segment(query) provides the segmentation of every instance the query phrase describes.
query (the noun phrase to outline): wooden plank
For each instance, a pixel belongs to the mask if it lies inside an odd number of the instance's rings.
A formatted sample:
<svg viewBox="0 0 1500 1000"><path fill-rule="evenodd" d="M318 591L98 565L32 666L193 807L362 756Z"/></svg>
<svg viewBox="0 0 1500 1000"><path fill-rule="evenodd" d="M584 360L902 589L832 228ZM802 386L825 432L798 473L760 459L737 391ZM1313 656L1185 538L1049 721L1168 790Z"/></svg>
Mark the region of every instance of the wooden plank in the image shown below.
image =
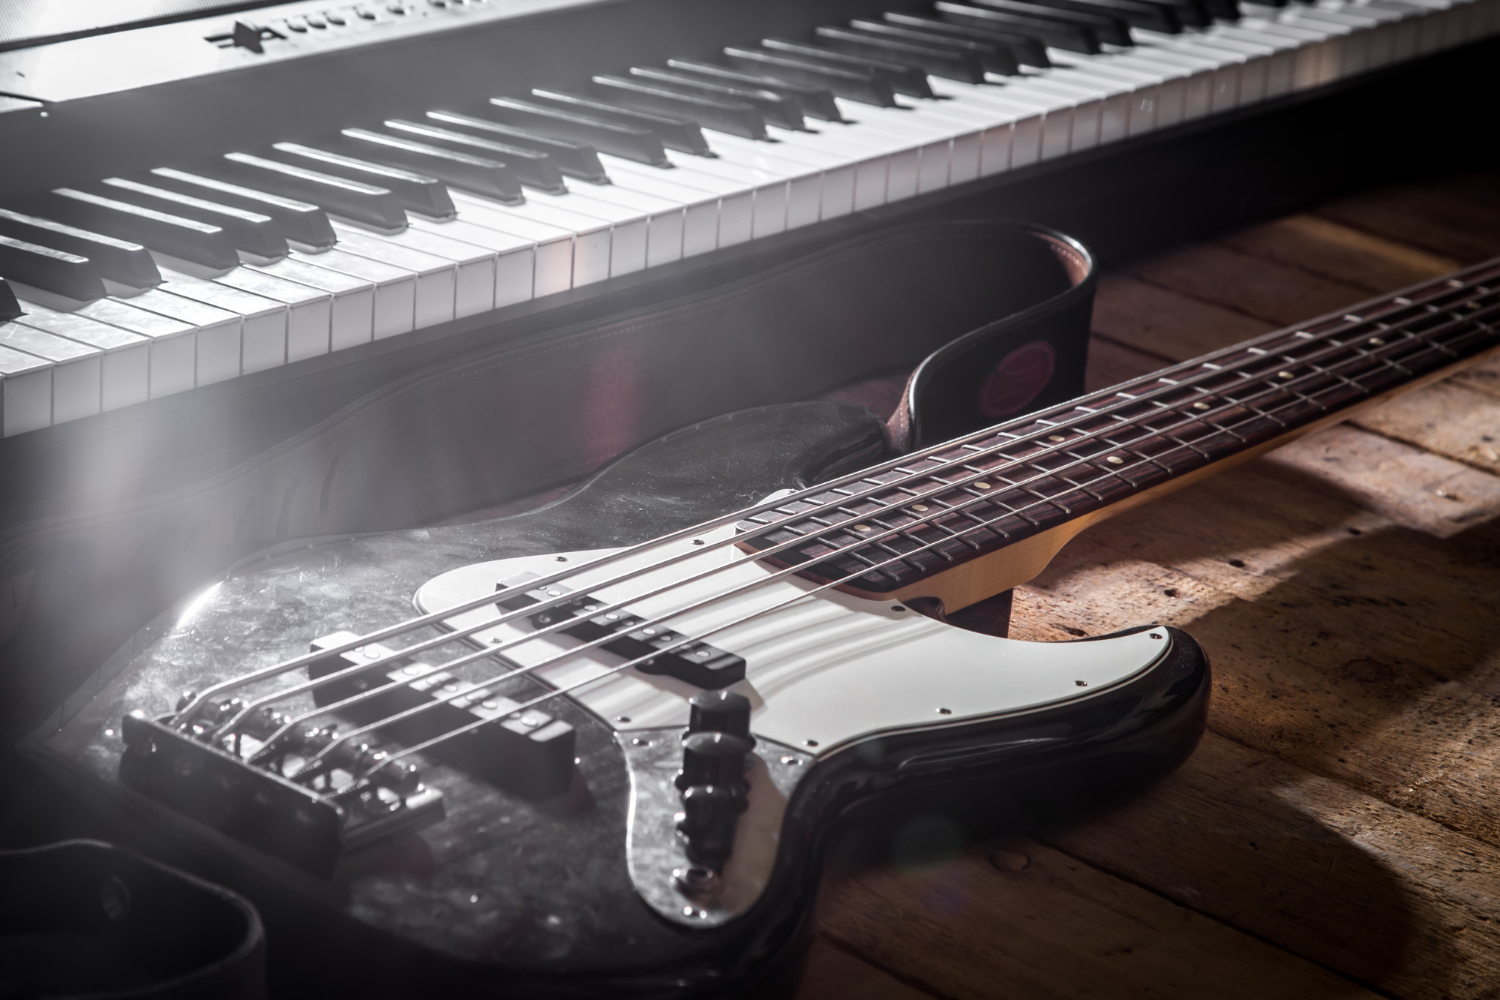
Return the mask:
<svg viewBox="0 0 1500 1000"><path fill-rule="evenodd" d="M1450 273L1462 266L1458 260L1426 251L1307 213L1286 217L1218 237L1216 241L1251 255L1279 262L1374 293L1382 293Z"/></svg>
<svg viewBox="0 0 1500 1000"><path fill-rule="evenodd" d="M1476 390L1466 385L1445 381L1395 398L1356 417L1355 422L1360 426L1419 446L1487 471L1500 473L1500 396Z"/></svg>
<svg viewBox="0 0 1500 1000"><path fill-rule="evenodd" d="M1314 213L1343 224L1471 264L1500 253L1500 198L1495 198L1489 182L1475 174L1465 178L1443 178L1422 183L1390 185L1353 194L1319 206Z"/></svg>
<svg viewBox="0 0 1500 1000"><path fill-rule="evenodd" d="M1085 377L1085 392L1092 392L1115 385L1127 380L1156 371L1170 362L1164 358L1135 349L1105 337L1097 336L1090 337L1088 362Z"/></svg>
<svg viewBox="0 0 1500 1000"><path fill-rule="evenodd" d="M1405 998L1486 997L1500 979L1500 926L1491 918L1500 899L1500 851L1329 780L1287 765L1211 733L1183 768L1143 795L1101 817L1042 835L1051 845L1320 964ZM1282 995L1267 987L1261 996Z"/></svg>
<svg viewBox="0 0 1500 1000"><path fill-rule="evenodd" d="M1500 478L1428 452L1346 424L1336 425L1266 455L1262 469L1281 471L1324 492L1331 492L1405 527L1446 538L1500 515Z"/></svg>
<svg viewBox="0 0 1500 1000"><path fill-rule="evenodd" d="M822 939L815 939L801 966L795 990L791 995L792 1000L928 1000L932 995L904 983L843 949Z"/></svg>
<svg viewBox="0 0 1500 1000"><path fill-rule="evenodd" d="M1185 360L1258 335L1274 328L1274 324L1152 284L1126 274L1110 272L1100 275L1092 325L1096 333L1142 352L1164 358L1163 363Z"/></svg>
<svg viewBox="0 0 1500 1000"><path fill-rule="evenodd" d="M1016 836L965 852L942 863L910 868L881 864L827 886L820 920L824 933L857 953L943 997L1022 1000L1136 996L1198 1000L1205 997L1263 1000L1267 997L1374 997L1368 992L1322 968L1035 841Z"/></svg>
<svg viewBox="0 0 1500 1000"><path fill-rule="evenodd" d="M1158 286L1259 319L1273 327L1289 325L1342 308L1369 297L1368 289L1314 275L1296 267L1213 244L1193 243L1136 259L1120 265L1117 270ZM1228 342L1236 342L1244 337L1233 337Z"/></svg>
<svg viewBox="0 0 1500 1000"><path fill-rule="evenodd" d="M1450 381L1481 392L1500 397L1500 356L1471 367L1453 377Z"/></svg>
<svg viewBox="0 0 1500 1000"><path fill-rule="evenodd" d="M1217 670L1211 726L1237 741L1494 844L1500 844L1500 802L1493 793L1493 775L1500 770L1500 715L1493 706L1500 693L1500 564L1494 557L1493 530L1478 527L1446 541L1404 529L1330 496L1248 467L1213 479L1097 527L1070 545L1032 585L1017 590L1016 638L1056 639L1158 620L1185 627L1207 647Z"/></svg>

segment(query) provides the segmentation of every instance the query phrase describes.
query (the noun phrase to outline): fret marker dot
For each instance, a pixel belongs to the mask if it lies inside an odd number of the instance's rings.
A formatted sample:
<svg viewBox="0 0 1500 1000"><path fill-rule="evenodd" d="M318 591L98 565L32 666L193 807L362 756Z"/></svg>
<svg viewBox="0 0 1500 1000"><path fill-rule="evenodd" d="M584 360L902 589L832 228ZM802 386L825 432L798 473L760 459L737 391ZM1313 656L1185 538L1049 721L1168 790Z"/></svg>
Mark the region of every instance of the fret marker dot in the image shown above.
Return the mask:
<svg viewBox="0 0 1500 1000"><path fill-rule="evenodd" d="M1055 442L1061 442L1065 440L1064 436L1055 434L1048 436L1047 440Z"/></svg>
<svg viewBox="0 0 1500 1000"><path fill-rule="evenodd" d="M983 481L979 481L974 484L975 488L980 489L989 489L991 485L990 483Z"/></svg>
<svg viewBox="0 0 1500 1000"><path fill-rule="evenodd" d="M1368 339L1368 343L1378 346L1384 345L1385 341L1381 338L1377 337L1372 337Z"/></svg>
<svg viewBox="0 0 1500 1000"><path fill-rule="evenodd" d="M853 530L864 532L871 530L868 525L861 524L857 524L853 526Z"/></svg>
<svg viewBox="0 0 1500 1000"><path fill-rule="evenodd" d="M1119 465L1124 463L1124 459L1118 456L1109 456L1105 459L1109 464Z"/></svg>
<svg viewBox="0 0 1500 1000"><path fill-rule="evenodd" d="M926 504L914 504L911 509L915 511L922 512L927 511L929 508Z"/></svg>
<svg viewBox="0 0 1500 1000"><path fill-rule="evenodd" d="M1282 379L1291 379L1295 376L1291 372L1285 371L1278 372L1278 377Z"/></svg>
<svg viewBox="0 0 1500 1000"><path fill-rule="evenodd" d="M1210 407L1208 403L1200 401L1193 404L1194 410L1204 411L1208 410Z"/></svg>

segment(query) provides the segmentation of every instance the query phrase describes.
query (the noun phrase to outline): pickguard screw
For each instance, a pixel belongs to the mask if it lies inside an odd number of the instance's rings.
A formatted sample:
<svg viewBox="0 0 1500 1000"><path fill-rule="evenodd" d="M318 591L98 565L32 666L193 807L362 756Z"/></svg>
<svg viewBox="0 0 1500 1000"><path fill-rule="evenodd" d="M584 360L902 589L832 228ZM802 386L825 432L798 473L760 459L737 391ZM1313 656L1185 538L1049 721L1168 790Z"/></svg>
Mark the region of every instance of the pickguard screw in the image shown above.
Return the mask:
<svg viewBox="0 0 1500 1000"><path fill-rule="evenodd" d="M941 707L937 709L938 713L942 715L951 715L953 711L949 708Z"/></svg>
<svg viewBox="0 0 1500 1000"><path fill-rule="evenodd" d="M701 546L706 544L703 539L694 539L693 544L697 546Z"/></svg>
<svg viewBox="0 0 1500 1000"><path fill-rule="evenodd" d="M799 759L790 755L784 755L780 758L780 762L785 765L796 765L800 763Z"/></svg>
<svg viewBox="0 0 1500 1000"><path fill-rule="evenodd" d="M556 556L554 561L561 562L568 562L567 557L563 556Z"/></svg>
<svg viewBox="0 0 1500 1000"><path fill-rule="evenodd" d="M819 744L817 740L809 739L803 741L805 746L812 747L817 747Z"/></svg>
<svg viewBox="0 0 1500 1000"><path fill-rule="evenodd" d="M1086 687L1088 683L1084 680L1075 680L1075 685L1078 687Z"/></svg>
<svg viewBox="0 0 1500 1000"><path fill-rule="evenodd" d="M1162 636L1161 634L1154 632L1150 633L1150 638L1157 640L1161 640Z"/></svg>

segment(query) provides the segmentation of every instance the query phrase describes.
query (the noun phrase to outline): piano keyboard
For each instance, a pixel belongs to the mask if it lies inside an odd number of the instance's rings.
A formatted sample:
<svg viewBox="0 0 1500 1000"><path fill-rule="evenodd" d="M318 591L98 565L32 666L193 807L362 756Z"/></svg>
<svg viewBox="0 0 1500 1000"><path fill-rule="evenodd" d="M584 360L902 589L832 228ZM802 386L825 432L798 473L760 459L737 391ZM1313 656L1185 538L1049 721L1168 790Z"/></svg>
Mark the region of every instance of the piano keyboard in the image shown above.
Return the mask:
<svg viewBox="0 0 1500 1000"><path fill-rule="evenodd" d="M473 316L1318 87L1496 33L1500 0L1330 0L1276 7L1222 0L941 0L920 13L874 13L800 37L748 39L708 60L683 58L598 74L583 88L475 96L419 114L394 114L189 164L171 162L127 176L104 176L0 211L0 432L7 437ZM270 53L305 36L484 6L487 0L335 6L299 3L210 41Z"/></svg>

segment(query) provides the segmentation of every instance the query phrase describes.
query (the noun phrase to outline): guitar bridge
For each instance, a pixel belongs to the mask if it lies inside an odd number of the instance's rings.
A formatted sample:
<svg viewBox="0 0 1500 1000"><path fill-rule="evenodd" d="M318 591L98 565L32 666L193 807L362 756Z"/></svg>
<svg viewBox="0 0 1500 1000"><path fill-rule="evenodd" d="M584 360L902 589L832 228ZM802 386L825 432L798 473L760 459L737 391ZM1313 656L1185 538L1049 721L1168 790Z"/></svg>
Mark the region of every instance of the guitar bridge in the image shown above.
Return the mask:
<svg viewBox="0 0 1500 1000"><path fill-rule="evenodd" d="M284 717L267 710L250 714L237 732L215 738L212 717L183 731L170 723L171 715L154 720L137 711L123 718L122 736L126 747L119 766L122 783L196 820L315 874L330 876L342 856L400 832L442 819L445 813L441 793L422 784L416 768L387 766L364 778L358 775L379 764L386 754L368 743L336 748L327 767L303 774L304 761L337 739L335 731L326 728L287 735L270 754L261 739L280 727ZM218 705L217 717L227 719L244 707L237 699Z"/></svg>

